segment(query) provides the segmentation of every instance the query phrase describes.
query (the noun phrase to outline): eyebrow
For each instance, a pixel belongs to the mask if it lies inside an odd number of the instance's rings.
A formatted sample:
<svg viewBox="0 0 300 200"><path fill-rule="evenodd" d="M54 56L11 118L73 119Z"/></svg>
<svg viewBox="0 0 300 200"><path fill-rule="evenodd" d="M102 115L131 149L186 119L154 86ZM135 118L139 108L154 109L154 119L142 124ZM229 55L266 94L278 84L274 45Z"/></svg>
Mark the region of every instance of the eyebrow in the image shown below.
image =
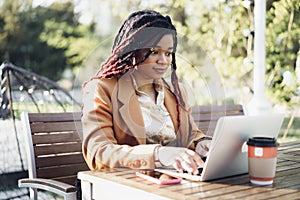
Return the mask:
<svg viewBox="0 0 300 200"><path fill-rule="evenodd" d="M154 46L151 48L157 48L162 49L162 47L160 46ZM174 47L171 47L167 48L167 50L171 50L175 48Z"/></svg>

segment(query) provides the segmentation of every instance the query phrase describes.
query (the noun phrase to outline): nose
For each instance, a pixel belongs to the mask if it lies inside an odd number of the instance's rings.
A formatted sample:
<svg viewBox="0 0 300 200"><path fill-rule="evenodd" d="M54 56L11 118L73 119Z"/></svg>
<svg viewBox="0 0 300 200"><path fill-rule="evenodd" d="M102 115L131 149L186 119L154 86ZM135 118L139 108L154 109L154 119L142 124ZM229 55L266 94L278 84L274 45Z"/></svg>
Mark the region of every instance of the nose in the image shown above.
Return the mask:
<svg viewBox="0 0 300 200"><path fill-rule="evenodd" d="M163 65L168 65L169 63L169 58L163 53L164 54L160 54L158 58L157 63Z"/></svg>

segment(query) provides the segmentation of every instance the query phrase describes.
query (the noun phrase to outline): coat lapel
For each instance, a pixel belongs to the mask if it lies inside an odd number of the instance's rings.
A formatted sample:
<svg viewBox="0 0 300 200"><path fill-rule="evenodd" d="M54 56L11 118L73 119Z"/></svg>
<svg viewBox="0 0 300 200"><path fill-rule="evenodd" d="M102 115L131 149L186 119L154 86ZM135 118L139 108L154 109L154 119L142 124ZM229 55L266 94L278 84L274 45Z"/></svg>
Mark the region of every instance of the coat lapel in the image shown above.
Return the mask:
<svg viewBox="0 0 300 200"><path fill-rule="evenodd" d="M177 117L176 100L175 101L174 96L169 89L165 88L165 97L164 102L165 106L169 113L171 117L175 130L176 134L178 134L178 124Z"/></svg>
<svg viewBox="0 0 300 200"><path fill-rule="evenodd" d="M177 114L178 116L177 107L177 103L173 93L167 88L165 88L165 105L168 111L169 112L174 125L176 136L177 134L177 140L179 140L177 145L184 146L186 147L188 143L189 135L190 132L188 124L189 124L188 114L186 110L181 108L180 109L180 125L179 127L178 123Z"/></svg>
<svg viewBox="0 0 300 200"><path fill-rule="evenodd" d="M135 90L133 87L132 81L130 77L130 72L128 72L119 79L118 84L118 94L117 98L121 103L119 111L121 117L122 117L124 124L124 126L128 127L128 128L131 133L127 133L127 134L131 134L137 139L140 144L145 144L146 142L146 136L143 119L137 95L135 94Z"/></svg>

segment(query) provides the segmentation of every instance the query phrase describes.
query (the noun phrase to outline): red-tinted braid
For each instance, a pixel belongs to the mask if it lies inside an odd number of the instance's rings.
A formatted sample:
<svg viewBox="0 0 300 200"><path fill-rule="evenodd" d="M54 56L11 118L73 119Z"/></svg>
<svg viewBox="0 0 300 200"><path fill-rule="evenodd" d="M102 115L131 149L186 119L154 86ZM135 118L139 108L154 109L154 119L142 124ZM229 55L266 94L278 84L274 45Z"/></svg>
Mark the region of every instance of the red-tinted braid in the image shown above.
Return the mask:
<svg viewBox="0 0 300 200"><path fill-rule="evenodd" d="M175 55L173 52L172 57L172 66L171 81L174 88L174 90L176 101L176 106L178 114L177 116L178 126L180 128L181 121L180 118L180 107L185 108L185 103L182 97L181 91L180 90L178 78L176 72L177 67L176 64ZM178 145L182 146L181 139L183 133L180 133L179 136L180 138L177 140L181 143Z"/></svg>
<svg viewBox="0 0 300 200"><path fill-rule="evenodd" d="M133 68L132 62L132 58L134 57L135 52L131 51L126 54L120 58L119 54L120 55L131 41L135 34L131 34L129 38L127 38L117 47L119 48L113 48L112 53L112 55L108 58L106 62L102 64L101 69L97 72L96 76L100 78L104 77L106 78L120 75ZM133 33L135 33L147 26L149 24L145 24L145 25L141 27L137 30Z"/></svg>

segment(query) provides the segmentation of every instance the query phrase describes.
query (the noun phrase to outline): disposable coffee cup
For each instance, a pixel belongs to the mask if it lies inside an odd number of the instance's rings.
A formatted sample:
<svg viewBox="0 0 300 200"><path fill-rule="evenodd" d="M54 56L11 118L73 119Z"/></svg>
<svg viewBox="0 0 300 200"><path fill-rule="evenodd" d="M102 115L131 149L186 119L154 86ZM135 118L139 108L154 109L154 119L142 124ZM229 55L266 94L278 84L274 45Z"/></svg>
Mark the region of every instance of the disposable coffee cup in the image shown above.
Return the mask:
<svg viewBox="0 0 300 200"><path fill-rule="evenodd" d="M268 185L272 184L275 176L277 159L277 152L279 144L277 142L275 138L263 137L252 137L254 138L249 138L247 142L248 148L248 165L250 182L257 185Z"/></svg>

